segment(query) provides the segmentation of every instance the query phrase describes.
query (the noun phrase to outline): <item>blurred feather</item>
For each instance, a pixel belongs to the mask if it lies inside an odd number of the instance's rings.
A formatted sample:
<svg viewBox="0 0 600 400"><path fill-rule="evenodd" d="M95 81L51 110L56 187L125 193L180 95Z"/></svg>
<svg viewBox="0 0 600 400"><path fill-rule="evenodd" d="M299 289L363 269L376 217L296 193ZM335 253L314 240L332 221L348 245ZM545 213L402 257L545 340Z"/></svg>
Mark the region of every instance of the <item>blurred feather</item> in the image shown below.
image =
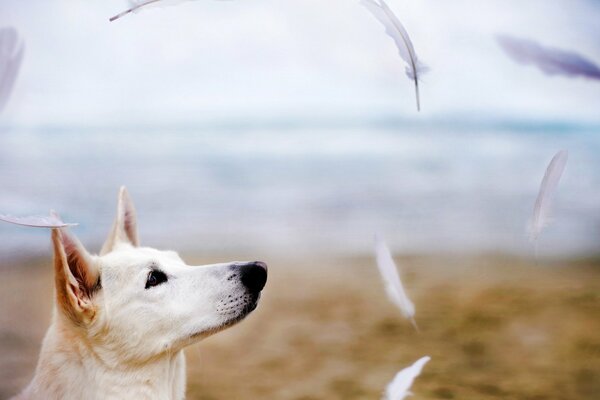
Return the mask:
<svg viewBox="0 0 600 400"><path fill-rule="evenodd" d="M0 215L0 220L3 221L14 224L31 227L46 228L60 228L77 225L77 223L66 223L62 221L59 215L55 212L51 211L49 216L36 216L16 217L8 215Z"/></svg>
<svg viewBox="0 0 600 400"><path fill-rule="evenodd" d="M407 63L406 72L407 76L414 81L416 94L417 110L420 110L419 80L421 74L427 72L428 68L419 61L414 49L412 42L406 30L399 20L387 5L384 0L360 0L360 3L368 9L374 16L378 20L384 25L386 32L394 41L403 60Z"/></svg>
<svg viewBox="0 0 600 400"><path fill-rule="evenodd" d="M414 305L408 297L402 284L396 265L393 260L389 249L381 237L375 234L375 245L376 261L385 286L386 291L389 298L401 311L405 318L409 319L417 331L419 331L414 318L415 313L415 309Z"/></svg>
<svg viewBox="0 0 600 400"><path fill-rule="evenodd" d="M16 80L23 56L24 50L23 43L19 40L19 36L17 32L13 27L7 28L0 28L0 113L3 110L9 98Z"/></svg>
<svg viewBox="0 0 600 400"><path fill-rule="evenodd" d="M130 0L129 3L130 5L128 9L114 16L109 19L110 22L114 21L130 13L134 13L146 8L155 7L160 7L176 5L190 0Z"/></svg>
<svg viewBox="0 0 600 400"><path fill-rule="evenodd" d="M534 41L503 35L498 35L497 40L502 49L515 61L521 64L531 64L536 66L545 73L549 75L563 75L573 77L579 76L591 79L600 79L600 67L588 59L576 53L564 50L546 47L543 46Z"/></svg>
<svg viewBox="0 0 600 400"><path fill-rule="evenodd" d="M142 8L152 6L150 5L159 6L174 5L182 2L186 0L129 0L129 8L126 10L110 18L109 21L114 21L130 13L136 12Z"/></svg>
<svg viewBox="0 0 600 400"><path fill-rule="evenodd" d="M551 209L552 197L560 180L566 165L568 158L568 152L565 150L561 150L554 156L548 166L544 175L534 207L532 219L529 228L530 238L534 243L546 225L547 226Z"/></svg>
<svg viewBox="0 0 600 400"><path fill-rule="evenodd" d="M129 0L129 8L126 10L110 18L109 21L114 21L130 13L136 12L142 9L148 8L152 6L159 7L174 5L176 5L190 0Z"/></svg>
<svg viewBox="0 0 600 400"><path fill-rule="evenodd" d="M402 400L406 397L413 394L409 391L415 379L418 375L419 376L425 364L431 359L428 355L418 360L412 365L398 372L393 380L388 385L384 395L383 400Z"/></svg>

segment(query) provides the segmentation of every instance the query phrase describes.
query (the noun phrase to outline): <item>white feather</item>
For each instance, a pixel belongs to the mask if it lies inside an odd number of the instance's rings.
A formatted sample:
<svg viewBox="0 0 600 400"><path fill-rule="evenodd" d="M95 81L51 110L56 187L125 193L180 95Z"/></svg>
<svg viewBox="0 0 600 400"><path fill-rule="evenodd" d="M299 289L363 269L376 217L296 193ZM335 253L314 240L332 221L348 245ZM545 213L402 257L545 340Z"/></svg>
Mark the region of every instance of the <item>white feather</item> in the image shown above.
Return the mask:
<svg viewBox="0 0 600 400"><path fill-rule="evenodd" d="M383 400L402 400L406 397L413 394L409 391L415 379L418 375L419 376L425 364L431 359L428 355L418 360L412 365L398 372L395 377L388 385L384 395Z"/></svg>
<svg viewBox="0 0 600 400"><path fill-rule="evenodd" d="M114 21L130 13L136 12L144 8L152 6L159 6L174 5L182 2L186 0L128 0L129 8L122 12L110 18L109 21Z"/></svg>
<svg viewBox="0 0 600 400"><path fill-rule="evenodd" d="M19 40L19 36L17 32L14 28L0 28L0 113L8 101L18 74L19 69L23 58L24 48L22 41Z"/></svg>
<svg viewBox="0 0 600 400"><path fill-rule="evenodd" d="M407 63L406 72L407 76L414 81L416 94L417 110L420 110L419 80L421 74L427 72L428 68L423 64L419 60L414 49L412 42L406 30L402 24L392 11L387 5L384 0L360 0L360 3L368 9L374 16L378 20L384 25L386 33L393 39L403 60Z"/></svg>
<svg viewBox="0 0 600 400"><path fill-rule="evenodd" d="M377 265L383 280L388 297L401 311L405 318L409 319L417 331L419 331L414 318L415 314L415 309L414 305L408 297L401 281L396 264L394 262L388 247L380 236L375 234L375 252Z"/></svg>
<svg viewBox="0 0 600 400"><path fill-rule="evenodd" d="M190 0L128 0L129 8L126 10L110 18L109 21L114 21L130 13L134 13L146 8L155 7L159 7L175 5L182 3Z"/></svg>
<svg viewBox="0 0 600 400"><path fill-rule="evenodd" d="M572 51L543 46L535 41L504 35L497 35L497 42L506 53L510 57L517 63L534 65L547 75L561 75L571 77L581 77L592 79L600 80L600 67L590 59L582 55Z"/></svg>
<svg viewBox="0 0 600 400"><path fill-rule="evenodd" d="M66 223L62 221L59 215L55 212L51 211L49 216L34 216L18 217L7 215L0 215L0 220L3 221L14 224L31 227L46 228L60 228L77 225L77 223Z"/></svg>
<svg viewBox="0 0 600 400"><path fill-rule="evenodd" d="M529 225L529 232L531 241L535 242L546 225L548 225L552 202L552 198L565 168L568 158L568 152L565 150L561 150L553 157L547 168L540 186L539 192L534 206L532 218Z"/></svg>

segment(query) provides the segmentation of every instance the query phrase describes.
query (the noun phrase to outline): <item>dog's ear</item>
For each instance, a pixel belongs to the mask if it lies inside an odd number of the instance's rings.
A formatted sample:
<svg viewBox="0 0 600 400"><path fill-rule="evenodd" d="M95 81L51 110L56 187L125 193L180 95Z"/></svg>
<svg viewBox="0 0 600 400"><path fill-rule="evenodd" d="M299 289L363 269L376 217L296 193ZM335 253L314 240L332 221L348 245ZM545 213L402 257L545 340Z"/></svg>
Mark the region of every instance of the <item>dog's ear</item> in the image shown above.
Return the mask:
<svg viewBox="0 0 600 400"><path fill-rule="evenodd" d="M111 231L106 241L103 246L100 254L103 255L112 251L118 243L128 243L135 247L139 246L139 242L137 230L137 225L136 212L132 201L125 187L124 186L120 188L118 201L117 215Z"/></svg>
<svg viewBox="0 0 600 400"><path fill-rule="evenodd" d="M92 319L95 314L95 309L91 301L93 296L100 287L99 272L95 266L91 257L79 241L66 230L52 229L52 239L54 251L55 279L57 302L62 311L76 324L81 324Z"/></svg>

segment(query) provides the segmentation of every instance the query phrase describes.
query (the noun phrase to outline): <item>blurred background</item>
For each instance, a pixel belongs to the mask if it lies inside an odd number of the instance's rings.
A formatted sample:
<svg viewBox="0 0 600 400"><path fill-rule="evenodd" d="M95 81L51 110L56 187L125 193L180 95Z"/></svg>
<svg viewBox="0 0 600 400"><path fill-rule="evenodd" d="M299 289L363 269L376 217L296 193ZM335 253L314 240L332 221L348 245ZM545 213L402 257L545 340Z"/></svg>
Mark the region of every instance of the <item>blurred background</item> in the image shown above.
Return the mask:
<svg viewBox="0 0 600 400"><path fill-rule="evenodd" d="M592 398L600 392L600 343L597 338L600 282L596 258L600 236L600 81L546 76L536 68L514 64L497 45L494 34L505 33L578 52L600 63L600 1L594 0L388 1L407 28L420 58L431 68L421 83L422 112L416 113L412 83L404 76L404 64L381 25L355 0L289 0L189 1L173 7L149 9L109 23L107 19L127 7L125 0L0 1L0 26L15 26L25 42L25 57L12 97L0 117L0 212L16 215L46 214L51 207L80 226L72 229L92 252L98 250L114 218L118 186L126 185L136 203L142 244L176 249L197 263L226 259L266 259L272 273L262 308L239 328L191 349L190 398L243 398L376 398L393 374L428 351L434 357L414 391L419 398ZM49 232L1 224L0 269L6 276L0 284L0 344L6 355L0 367L0 397L11 395L31 377L40 341L49 320L52 288ZM371 255L374 232L381 232L397 256L415 302L422 335L415 335L386 301ZM552 223L539 241L540 265L535 263L526 228L545 168L555 152L566 148L571 155L556 197ZM248 337L257 342L241 363L235 356Z"/></svg>

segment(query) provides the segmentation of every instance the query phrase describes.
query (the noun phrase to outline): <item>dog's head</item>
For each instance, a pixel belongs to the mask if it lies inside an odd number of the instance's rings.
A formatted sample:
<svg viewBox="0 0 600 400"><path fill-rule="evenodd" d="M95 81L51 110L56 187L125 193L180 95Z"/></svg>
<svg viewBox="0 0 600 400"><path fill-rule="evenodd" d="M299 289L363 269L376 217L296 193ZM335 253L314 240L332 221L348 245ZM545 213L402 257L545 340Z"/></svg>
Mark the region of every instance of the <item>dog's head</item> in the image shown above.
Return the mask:
<svg viewBox="0 0 600 400"><path fill-rule="evenodd" d="M187 345L235 324L255 309L267 278L267 268L263 262L234 262L202 266L189 266L174 252L140 247L137 233L135 209L126 191L123 187L120 192L117 216L112 230L99 256L89 254L76 238L65 230L53 229L52 236L55 255L55 277L58 317L99 351L103 351L130 362L141 362L167 352L176 351Z"/></svg>

